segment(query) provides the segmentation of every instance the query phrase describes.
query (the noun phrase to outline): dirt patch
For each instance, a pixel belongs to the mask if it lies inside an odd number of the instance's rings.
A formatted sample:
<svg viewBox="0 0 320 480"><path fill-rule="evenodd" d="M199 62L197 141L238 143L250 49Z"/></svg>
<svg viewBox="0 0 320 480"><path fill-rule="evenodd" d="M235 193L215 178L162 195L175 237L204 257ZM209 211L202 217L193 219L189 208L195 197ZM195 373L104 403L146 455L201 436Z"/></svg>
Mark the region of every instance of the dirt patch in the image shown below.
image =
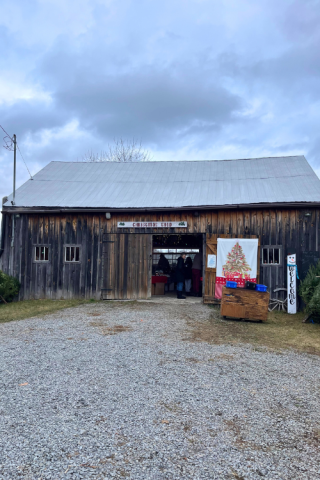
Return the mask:
<svg viewBox="0 0 320 480"><path fill-rule="evenodd" d="M224 422L227 429L228 430L233 434L235 443L238 447L242 447L246 446L247 442L242 437L240 425L234 420L225 420Z"/></svg>
<svg viewBox="0 0 320 480"><path fill-rule="evenodd" d="M180 412L181 410L181 406L179 404L180 402L177 403L173 402L170 403L160 402L159 405L163 406L165 409L171 412Z"/></svg>
<svg viewBox="0 0 320 480"><path fill-rule="evenodd" d="M204 362L200 362L202 361L198 359L193 357L187 357L185 360L189 362L196 363L202 363Z"/></svg>
<svg viewBox="0 0 320 480"><path fill-rule="evenodd" d="M234 472L232 474L236 480L245 480L245 477L242 476L237 474L238 473Z"/></svg>
<svg viewBox="0 0 320 480"><path fill-rule="evenodd" d="M120 325L117 325L113 327L102 327L100 330L103 335L115 335L123 332L133 330L129 327L128 327Z"/></svg>
<svg viewBox="0 0 320 480"><path fill-rule="evenodd" d="M306 442L310 445L315 446L313 447L319 448L320 442L320 429L313 429L311 433L307 433L303 436L306 438Z"/></svg>
<svg viewBox="0 0 320 480"><path fill-rule="evenodd" d="M235 419L232 420L225 420L224 422L226 429L230 431L232 434L234 438L234 442L237 447L241 449L247 448L248 446L252 449L257 451L265 449L251 441L246 440L243 438L243 434L240 422Z"/></svg>
<svg viewBox="0 0 320 480"><path fill-rule="evenodd" d="M114 457L115 459L115 454L112 454L104 458L100 459L98 463L102 464L103 465L107 463L113 463Z"/></svg>
<svg viewBox="0 0 320 480"><path fill-rule="evenodd" d="M90 325L95 327L99 327L100 333L103 335L113 335L132 330L132 328L130 327L125 326L121 325L108 326L104 323L100 322L90 322Z"/></svg>
<svg viewBox="0 0 320 480"><path fill-rule="evenodd" d="M232 360L234 359L234 355L222 354L220 354L213 357L214 358L209 358L208 361L225 360Z"/></svg>

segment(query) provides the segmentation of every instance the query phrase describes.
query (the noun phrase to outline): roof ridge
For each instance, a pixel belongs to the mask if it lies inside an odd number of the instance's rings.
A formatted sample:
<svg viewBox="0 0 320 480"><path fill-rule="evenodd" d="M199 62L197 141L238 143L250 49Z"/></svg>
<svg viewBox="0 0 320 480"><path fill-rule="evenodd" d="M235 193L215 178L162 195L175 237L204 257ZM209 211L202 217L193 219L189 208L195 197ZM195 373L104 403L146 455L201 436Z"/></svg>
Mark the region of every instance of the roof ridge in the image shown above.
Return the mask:
<svg viewBox="0 0 320 480"><path fill-rule="evenodd" d="M280 158L285 159L301 157L305 158L304 154L300 154L296 155L280 156L259 157L247 158L233 159L197 160L162 160L135 162L124 162L102 161L97 162L87 161L62 161L54 160L49 163L57 163L80 164L127 164L132 164L136 163L140 164L169 163L178 163L183 162L187 163L214 162L221 162L244 161L253 161L257 160L278 159Z"/></svg>
<svg viewBox="0 0 320 480"><path fill-rule="evenodd" d="M292 178L313 176L313 173L305 174L286 175L282 175L281 177L268 176L262 177L249 177L234 179L230 179L230 181L239 180L246 180L244 181L253 180L265 180L279 178ZM187 180L182 180L178 178L178 179L173 180L169 183L185 183L220 182L225 182L228 180L221 178L207 179L195 180L191 179ZM93 182L87 180L61 179L58 181L61 183L97 183L95 179ZM46 179L34 179L35 181L40 182L55 182L57 179L50 179L44 178ZM112 180L111 184L124 183L128 183L127 180ZM131 183L145 183L145 179L138 179L136 180L131 180ZM98 183L103 183L108 184L105 180ZM162 180L159 180L158 183L163 183Z"/></svg>

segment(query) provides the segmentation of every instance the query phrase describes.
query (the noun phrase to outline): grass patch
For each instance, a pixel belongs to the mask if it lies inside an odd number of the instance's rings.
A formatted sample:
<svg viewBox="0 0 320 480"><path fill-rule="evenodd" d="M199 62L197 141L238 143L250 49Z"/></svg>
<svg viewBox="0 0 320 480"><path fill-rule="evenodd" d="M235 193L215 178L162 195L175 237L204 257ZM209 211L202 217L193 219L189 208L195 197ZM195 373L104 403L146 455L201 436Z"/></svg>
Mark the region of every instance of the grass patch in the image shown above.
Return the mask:
<svg viewBox="0 0 320 480"><path fill-rule="evenodd" d="M28 300L6 304L0 303L0 323L10 322L16 320L22 320L28 318L50 314L63 309L77 306L90 302L87 300Z"/></svg>
<svg viewBox="0 0 320 480"><path fill-rule="evenodd" d="M274 350L278 350L291 348L298 351L313 354L320 355L320 324L301 323L305 315L302 311L294 315L290 315L283 312L269 312L267 322L256 322L233 320L223 320L218 309L216 307L209 321L198 323L192 322L189 316L188 323L192 328L191 333L192 341L203 341L216 344L227 344L248 343L254 345L258 351L262 347L266 347Z"/></svg>

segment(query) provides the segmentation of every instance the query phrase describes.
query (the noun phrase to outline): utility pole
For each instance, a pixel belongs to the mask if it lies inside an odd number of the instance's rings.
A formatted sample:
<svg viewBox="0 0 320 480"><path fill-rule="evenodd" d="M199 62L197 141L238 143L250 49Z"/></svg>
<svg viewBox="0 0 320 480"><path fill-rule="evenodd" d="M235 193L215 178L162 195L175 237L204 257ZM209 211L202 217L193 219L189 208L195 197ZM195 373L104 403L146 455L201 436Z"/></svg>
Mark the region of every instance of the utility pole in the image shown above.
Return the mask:
<svg viewBox="0 0 320 480"><path fill-rule="evenodd" d="M13 196L12 205L15 205L15 196L16 178L16 144L17 144L16 140L16 136L14 133L13 137L14 149L14 161L13 178Z"/></svg>
<svg viewBox="0 0 320 480"><path fill-rule="evenodd" d="M13 137L14 151L14 156L13 177L13 198L11 202L13 207L15 204L15 198L16 178L16 147L17 143L16 140L16 136L14 133ZM16 214L12 213L12 228L11 249L11 274L13 277L14 273L14 245L15 225L15 215Z"/></svg>

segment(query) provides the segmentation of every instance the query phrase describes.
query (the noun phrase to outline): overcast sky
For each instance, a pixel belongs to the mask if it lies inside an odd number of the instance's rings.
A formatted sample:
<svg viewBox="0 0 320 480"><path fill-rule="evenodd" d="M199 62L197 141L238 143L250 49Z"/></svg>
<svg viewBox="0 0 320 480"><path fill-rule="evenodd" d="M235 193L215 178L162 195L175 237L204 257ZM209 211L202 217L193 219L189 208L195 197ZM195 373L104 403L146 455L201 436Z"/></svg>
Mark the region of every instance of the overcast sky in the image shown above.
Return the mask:
<svg viewBox="0 0 320 480"><path fill-rule="evenodd" d="M320 0L160 0L0 0L0 124L11 134L16 133L21 150L33 175L51 160L77 161L89 150L100 152L116 137L137 138L152 152L153 160L225 159L304 154L319 175L320 166ZM12 192L12 154L0 146L0 197ZM20 186L28 177L28 173L19 156L17 180Z"/></svg>

